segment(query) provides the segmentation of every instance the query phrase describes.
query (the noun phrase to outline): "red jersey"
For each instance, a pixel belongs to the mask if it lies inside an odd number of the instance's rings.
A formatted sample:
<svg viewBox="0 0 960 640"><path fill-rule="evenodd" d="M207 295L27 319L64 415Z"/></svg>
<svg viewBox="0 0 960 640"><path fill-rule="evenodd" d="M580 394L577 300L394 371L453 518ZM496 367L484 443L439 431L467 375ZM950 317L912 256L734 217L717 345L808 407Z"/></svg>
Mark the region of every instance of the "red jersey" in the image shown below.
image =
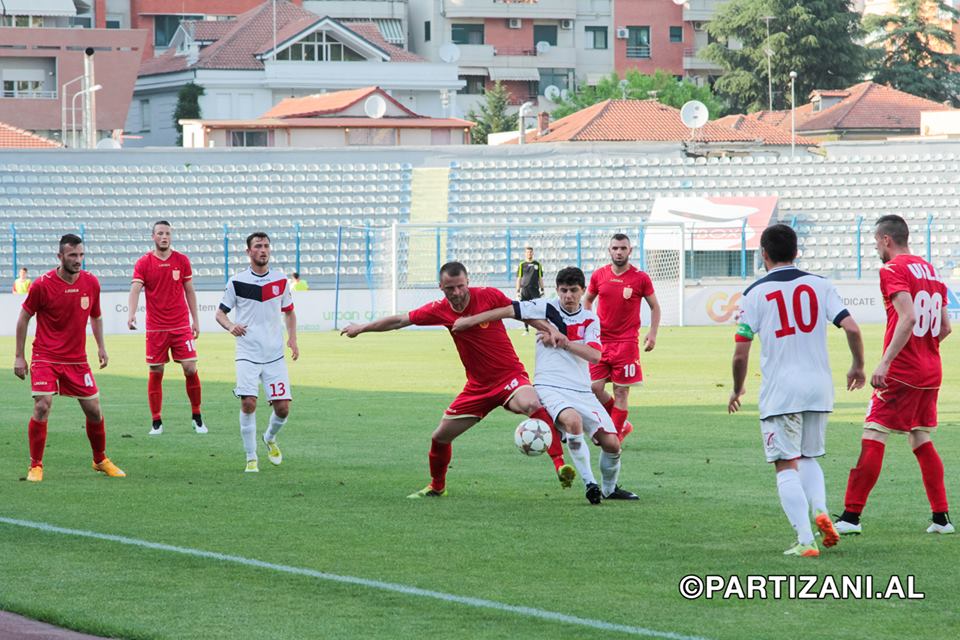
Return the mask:
<svg viewBox="0 0 960 640"><path fill-rule="evenodd" d="M525 371L501 321L479 325L461 333L451 334L466 372L468 384L489 387L500 384L505 380ZM449 330L459 317L475 315L486 311L512 305L512 301L497 289L485 287L470 288L470 302L462 313L455 312L446 299L431 302L409 313L410 321L415 325L443 325Z"/></svg>
<svg viewBox="0 0 960 640"><path fill-rule="evenodd" d="M916 319L913 331L906 344L891 364L888 376L914 387L939 387L942 377L942 370L939 349L939 340L942 318L942 307L948 303L947 288L935 271L934 267L918 256L902 254L887 262L880 270L880 286L887 317L884 345L884 352L892 340L898 316L890 298L897 292L908 292L915 311Z"/></svg>
<svg viewBox="0 0 960 640"><path fill-rule="evenodd" d="M86 326L90 317L97 318L101 317L100 300L100 284L96 277L85 271L80 271L75 282L71 284L64 281L54 269L37 279L31 287L22 307L28 314L37 316L37 327L30 361L64 364L86 364Z"/></svg>
<svg viewBox="0 0 960 640"><path fill-rule="evenodd" d="M189 313L184 292L184 283L192 279L192 271L189 258L174 250L166 260L161 260L151 251L140 258L135 264L132 281L142 283L146 294L146 331L176 330L190 326Z"/></svg>
<svg viewBox="0 0 960 640"><path fill-rule="evenodd" d="M631 265L625 273L618 275L614 274L612 265L607 264L593 273L588 286L588 292L598 296L597 313L600 319L602 343L638 341L641 323L640 318L641 303L642 299L654 293L652 281L647 274Z"/></svg>

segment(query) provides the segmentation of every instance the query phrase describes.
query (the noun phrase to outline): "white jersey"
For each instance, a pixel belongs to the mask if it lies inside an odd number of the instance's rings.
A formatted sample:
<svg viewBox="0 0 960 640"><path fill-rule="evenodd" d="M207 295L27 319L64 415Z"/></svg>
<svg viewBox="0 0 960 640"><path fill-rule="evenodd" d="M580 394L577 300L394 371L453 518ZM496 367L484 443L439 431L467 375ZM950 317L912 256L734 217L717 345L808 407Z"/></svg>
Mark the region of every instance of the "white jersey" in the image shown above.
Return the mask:
<svg viewBox="0 0 960 640"><path fill-rule="evenodd" d="M282 321L282 312L293 310L293 303L286 276L278 270L271 270L261 275L248 269L231 277L226 286L220 309L227 313L235 309L234 321L246 327L246 334L236 338L236 361L244 360L257 364L266 364L284 358L284 327Z"/></svg>
<svg viewBox="0 0 960 640"><path fill-rule="evenodd" d="M565 311L558 299L545 300L541 298L528 301L513 301L515 319L521 320L545 319L551 322L573 343L585 344L600 351L600 323L596 313L581 306L577 312L571 314ZM548 347L538 341L536 347L536 364L534 384L579 392L591 392L591 385L588 362L566 350Z"/></svg>
<svg viewBox="0 0 960 640"><path fill-rule="evenodd" d="M842 320L849 315L836 289L829 280L802 271L791 265L772 270L745 290L740 303L736 340L749 342L756 334L760 337L762 378L759 400L760 418L806 411L828 412L833 410L834 388L827 351L826 336L827 323L831 322L839 327Z"/></svg>

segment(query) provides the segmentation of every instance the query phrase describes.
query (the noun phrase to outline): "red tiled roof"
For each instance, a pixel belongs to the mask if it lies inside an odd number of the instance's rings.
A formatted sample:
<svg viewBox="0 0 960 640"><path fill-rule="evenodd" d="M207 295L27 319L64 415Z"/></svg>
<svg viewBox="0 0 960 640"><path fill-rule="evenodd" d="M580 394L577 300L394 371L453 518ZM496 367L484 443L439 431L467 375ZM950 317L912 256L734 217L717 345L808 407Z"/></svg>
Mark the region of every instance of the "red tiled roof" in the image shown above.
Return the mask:
<svg viewBox="0 0 960 640"><path fill-rule="evenodd" d="M52 140L42 137L25 130L14 127L5 123L0 122L0 148L60 148L61 144Z"/></svg>
<svg viewBox="0 0 960 640"><path fill-rule="evenodd" d="M683 141L691 139L691 131L680 121L679 110L652 100L605 100L550 124L548 133L542 136L528 135L529 142L594 141ZM754 126L744 124L734 127L711 121L697 131L696 140L704 142L755 142L759 139L768 144L789 144L789 134L783 143L783 133L775 132L765 125ZM764 133L776 140L767 143Z"/></svg>
<svg viewBox="0 0 960 640"><path fill-rule="evenodd" d="M409 109L378 87L372 86L357 89L320 94L297 98L289 98L285 99L263 114L260 118L270 118L313 117L339 113L373 94L378 94L401 109L412 118L421 117Z"/></svg>
<svg viewBox="0 0 960 640"><path fill-rule="evenodd" d="M714 120L715 123L747 134L756 140L762 140L765 145L791 145L791 138L789 128L784 130L758 119L752 119L748 116L742 115L732 115ZM806 145L815 145L817 141L797 135L795 139L795 144Z"/></svg>
<svg viewBox="0 0 960 640"><path fill-rule="evenodd" d="M828 97L844 97L840 102L815 113L812 102L797 107L795 115L797 133L842 130L920 130L920 113L924 111L942 111L951 109L942 104L885 86L869 82L863 82L842 91L815 91L810 94ZM751 114L749 118L766 122L782 130L790 131L790 110L777 112L759 112Z"/></svg>
<svg viewBox="0 0 960 640"><path fill-rule="evenodd" d="M273 4L268 1L229 21L215 22L191 22L196 39L205 41L214 40L213 44L201 49L197 61L191 65L185 55L179 55L171 48L159 56L145 61L141 66L139 75L143 76L177 72L189 69L260 70L265 67L258 56L268 52L273 48ZM277 0L277 42L281 44L324 19L311 12L284 0ZM387 53L394 62L423 62L423 58L385 41L376 24L369 22L350 22L343 26ZM224 26L213 27L207 24Z"/></svg>
<svg viewBox="0 0 960 640"><path fill-rule="evenodd" d="M198 20L196 21L185 21L181 23L185 28L192 33L192 37L198 41L215 41L225 36L234 26L233 20Z"/></svg>

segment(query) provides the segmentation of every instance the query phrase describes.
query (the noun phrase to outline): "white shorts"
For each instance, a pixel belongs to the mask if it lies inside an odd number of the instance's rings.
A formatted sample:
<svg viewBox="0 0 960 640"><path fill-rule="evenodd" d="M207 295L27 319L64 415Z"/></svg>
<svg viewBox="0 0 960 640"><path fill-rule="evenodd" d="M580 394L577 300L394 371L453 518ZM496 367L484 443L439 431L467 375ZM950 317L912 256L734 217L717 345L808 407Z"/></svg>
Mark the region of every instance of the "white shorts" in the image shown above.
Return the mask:
<svg viewBox="0 0 960 640"><path fill-rule="evenodd" d="M604 431L609 433L616 434L616 430L609 415L591 391L581 392L540 385L534 385L542 404L555 422L558 429L563 430L557 419L560 413L566 409L572 409L580 414L582 420L585 433L591 437L598 431Z"/></svg>
<svg viewBox="0 0 960 640"><path fill-rule="evenodd" d="M292 399L290 384L285 358L281 358L273 362L262 364L241 360L236 361L236 375L237 383L234 392L237 397L246 396L258 397L261 382L269 401Z"/></svg>
<svg viewBox="0 0 960 640"><path fill-rule="evenodd" d="M828 416L826 412L809 412L804 412L771 416L760 421L761 430L767 463L779 460L792 460L802 457L815 458L825 454L825 434Z"/></svg>

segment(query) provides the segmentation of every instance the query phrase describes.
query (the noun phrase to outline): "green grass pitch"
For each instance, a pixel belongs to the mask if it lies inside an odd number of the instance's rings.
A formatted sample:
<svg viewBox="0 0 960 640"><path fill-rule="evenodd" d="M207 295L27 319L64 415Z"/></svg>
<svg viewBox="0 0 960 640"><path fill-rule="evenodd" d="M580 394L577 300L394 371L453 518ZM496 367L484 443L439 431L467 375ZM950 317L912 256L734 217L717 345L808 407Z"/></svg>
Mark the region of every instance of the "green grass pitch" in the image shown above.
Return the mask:
<svg viewBox="0 0 960 640"><path fill-rule="evenodd" d="M426 484L429 434L464 379L458 356L446 331L407 331L348 340L331 333L301 335L301 360L290 365L295 398L281 441L283 466L271 466L261 450L261 473L245 475L233 387L233 345L226 334L202 335L199 344L208 436L193 434L179 366L166 369L164 436L150 439L142 336L107 336L111 365L97 375L107 423L108 454L129 476L113 481L91 471L81 412L73 400L55 399L42 484L23 482L28 464L26 426L31 407L28 386L8 373L0 384L6 402L0 437L0 512L3 516L393 583L688 636L721 639L810 637L870 639L954 637L960 626L955 597L960 588L960 537L925 535L929 512L916 462L903 438L888 444L885 468L864 515L864 536L845 540L816 560L783 558L793 536L777 501L773 470L763 460L757 417L759 345L755 345L745 410L735 416L726 415L733 330L726 328L664 328L655 351L643 357L647 386L631 394L631 420L637 429L624 446L622 484L642 496L640 503L588 506L579 484L561 491L547 459L526 459L515 450L511 433L520 418L500 410L455 442L447 500L411 501L404 496ZM0 607L91 633L127 638L614 638L626 635L250 567L0 524ZM683 600L677 583L686 574L831 575L914 576L923 601ZM858 455L860 427L869 394L840 389L848 361L842 331L832 331L830 340L838 392L824 463L830 509L839 512L849 469ZM956 337L944 344L945 378L936 444L946 464L948 496L959 500L960 351ZM881 327L865 327L869 371L880 355ZM533 339L513 330L511 336L532 373ZM2 340L12 368L13 339ZM257 418L262 433L268 410L263 406Z"/></svg>

